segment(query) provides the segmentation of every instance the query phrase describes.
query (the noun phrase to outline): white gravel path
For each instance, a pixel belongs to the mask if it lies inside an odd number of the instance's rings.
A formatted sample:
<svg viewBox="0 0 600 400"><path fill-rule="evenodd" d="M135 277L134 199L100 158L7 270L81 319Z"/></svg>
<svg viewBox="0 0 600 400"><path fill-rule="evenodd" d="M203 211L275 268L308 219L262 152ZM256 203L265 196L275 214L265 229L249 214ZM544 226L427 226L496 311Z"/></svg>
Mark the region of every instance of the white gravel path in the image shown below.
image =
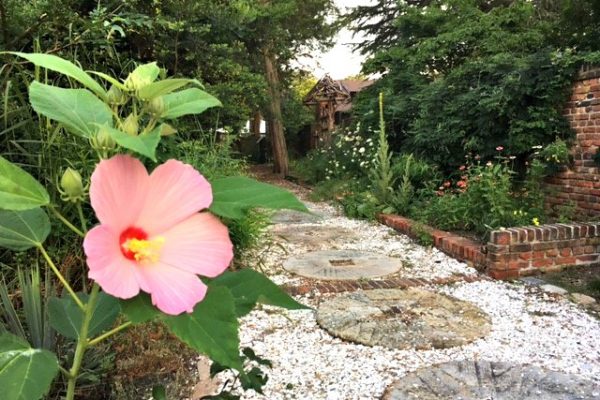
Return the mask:
<svg viewBox="0 0 600 400"><path fill-rule="evenodd" d="M600 322L564 298L547 294L534 287L495 281L481 281L429 288L476 304L491 316L492 334L465 346L449 349L424 351L410 350L393 350L348 343L332 337L316 324L314 311L288 311L265 307L254 311L243 319L240 331L242 346L251 346L257 354L273 362L264 396L251 391L242 394L242 399L287 399L332 400L379 399L388 384L414 369L443 362L468 358L527 363L557 371L578 374L600 383ZM476 271L436 250L423 248L408 238L378 224L347 219L329 205L309 203L309 207L325 218L316 224L347 228L359 233L360 239L353 241L338 240L339 248L368 250L402 258L406 262L401 277L435 278L461 274L476 274ZM301 278L292 276L281 268L281 263L287 256L308 251L303 246L283 241L248 256L262 257L265 270L276 283L292 284L302 282ZM330 294L311 298L299 297L299 301L314 307Z"/></svg>

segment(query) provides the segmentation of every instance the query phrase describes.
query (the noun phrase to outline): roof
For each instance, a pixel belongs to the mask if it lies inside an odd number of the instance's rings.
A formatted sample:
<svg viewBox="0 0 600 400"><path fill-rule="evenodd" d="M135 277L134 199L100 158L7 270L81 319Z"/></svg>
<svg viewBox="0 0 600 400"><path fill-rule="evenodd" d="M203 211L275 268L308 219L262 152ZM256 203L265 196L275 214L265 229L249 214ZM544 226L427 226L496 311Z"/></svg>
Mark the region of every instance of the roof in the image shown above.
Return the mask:
<svg viewBox="0 0 600 400"><path fill-rule="evenodd" d="M372 80L358 80L352 79L334 80L328 75L326 75L320 79L304 98L304 104L314 104L323 100L334 100L338 104L350 103L353 94L358 92L371 85L376 81ZM341 105L336 108L341 111Z"/></svg>

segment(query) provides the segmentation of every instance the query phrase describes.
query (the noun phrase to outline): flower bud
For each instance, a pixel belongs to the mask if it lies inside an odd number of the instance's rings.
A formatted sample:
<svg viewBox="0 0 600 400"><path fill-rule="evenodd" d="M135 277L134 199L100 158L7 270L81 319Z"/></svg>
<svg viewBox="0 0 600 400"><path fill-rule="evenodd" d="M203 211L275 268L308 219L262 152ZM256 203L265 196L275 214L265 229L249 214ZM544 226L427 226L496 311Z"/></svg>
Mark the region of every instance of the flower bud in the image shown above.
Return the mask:
<svg viewBox="0 0 600 400"><path fill-rule="evenodd" d="M113 85L109 88L108 95L108 103L111 105L121 105L125 103L127 99L125 94L117 87Z"/></svg>
<svg viewBox="0 0 600 400"><path fill-rule="evenodd" d="M147 107L150 114L155 118L160 118L160 116L164 113L165 109L164 99L162 97L157 97L153 99L149 102Z"/></svg>
<svg viewBox="0 0 600 400"><path fill-rule="evenodd" d="M169 124L162 124L160 127L160 136L167 136L175 134L177 131L174 127Z"/></svg>
<svg viewBox="0 0 600 400"><path fill-rule="evenodd" d="M60 183L61 189L62 189L61 193L63 194L63 200L75 202L83 200L85 191L82 181L82 178L78 171L71 168L67 168L62 176Z"/></svg>
<svg viewBox="0 0 600 400"><path fill-rule="evenodd" d="M138 134L139 128L138 117L135 113L131 113L125 120L122 125L122 130L128 134L132 136L137 136Z"/></svg>
<svg viewBox="0 0 600 400"><path fill-rule="evenodd" d="M112 150L116 147L116 143L108 131L105 127L101 127L99 131L90 139L91 145L95 150L104 152Z"/></svg>

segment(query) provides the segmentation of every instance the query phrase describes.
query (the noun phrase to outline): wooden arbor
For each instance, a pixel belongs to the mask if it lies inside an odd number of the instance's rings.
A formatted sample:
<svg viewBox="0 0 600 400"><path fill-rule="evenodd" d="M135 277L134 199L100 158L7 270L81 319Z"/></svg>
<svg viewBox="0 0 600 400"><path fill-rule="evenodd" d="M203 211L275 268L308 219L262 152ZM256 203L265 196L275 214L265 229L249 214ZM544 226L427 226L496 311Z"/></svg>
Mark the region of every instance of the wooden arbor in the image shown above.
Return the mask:
<svg viewBox="0 0 600 400"><path fill-rule="evenodd" d="M304 98L304 104L309 106L314 107L315 117L315 121L311 128L310 148L316 148L331 141L331 136L337 127L349 120L352 101L356 93L373 83L373 81L365 80L334 80L328 75L324 75Z"/></svg>

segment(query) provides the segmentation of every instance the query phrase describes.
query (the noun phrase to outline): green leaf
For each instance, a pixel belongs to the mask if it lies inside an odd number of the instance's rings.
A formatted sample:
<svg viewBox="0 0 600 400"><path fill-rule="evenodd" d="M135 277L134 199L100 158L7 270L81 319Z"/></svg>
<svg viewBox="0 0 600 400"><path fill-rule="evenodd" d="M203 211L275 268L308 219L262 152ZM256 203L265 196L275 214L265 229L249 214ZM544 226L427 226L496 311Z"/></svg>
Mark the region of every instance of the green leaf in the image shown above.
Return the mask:
<svg viewBox="0 0 600 400"><path fill-rule="evenodd" d="M66 89L48 85L35 81L29 86L29 95L31 104L36 112L60 123L69 131L75 134L88 138L94 134L97 129L97 125L112 125L112 114L109 107L92 93L85 89Z"/></svg>
<svg viewBox="0 0 600 400"><path fill-rule="evenodd" d="M119 130L112 128L107 128L108 132L115 141L121 146L125 148L147 157L156 162L155 152L161 138L160 133L160 127L159 127L146 134L142 134L135 136L133 136Z"/></svg>
<svg viewBox="0 0 600 400"><path fill-rule="evenodd" d="M288 309L307 309L309 308L297 302L279 287L265 276L251 269L244 269L234 272L228 271L211 281L210 286L223 286L228 288L235 299L236 313L239 317L246 315L253 309L256 303L268 304Z"/></svg>
<svg viewBox="0 0 600 400"><path fill-rule="evenodd" d="M60 298L54 297L49 299L48 310L50 324L55 330L64 336L73 339L78 339L82 321L83 323L84 313L70 296ZM88 338L96 335L113 326L114 323L120 312L120 305L117 299L103 292L99 292L88 330ZM87 294L77 293L78 297L85 303L89 298Z"/></svg>
<svg viewBox="0 0 600 400"><path fill-rule="evenodd" d="M160 385L152 387L152 396L153 400L167 400L166 390L164 386Z"/></svg>
<svg viewBox="0 0 600 400"><path fill-rule="evenodd" d="M172 119L191 114L200 114L209 108L222 105L220 101L213 96L197 88L190 88L163 96L165 108L165 110L161 116L164 119Z"/></svg>
<svg viewBox="0 0 600 400"><path fill-rule="evenodd" d="M24 170L0 156L0 208L12 210L25 210L49 204L50 199L48 194L44 187L34 178Z"/></svg>
<svg viewBox="0 0 600 400"><path fill-rule="evenodd" d="M58 372L58 361L55 355L47 350L35 349L31 348L28 343L17 337L8 333L1 333L0 338L0 386L2 393L2 398L14 400L36 400L42 398L48 391L54 378Z"/></svg>
<svg viewBox="0 0 600 400"><path fill-rule="evenodd" d="M144 64L137 67L128 76L125 81L125 86L129 88L133 88L138 90L150 84L155 81L158 76L160 72L160 68L157 66L156 62L151 62L153 63Z"/></svg>
<svg viewBox="0 0 600 400"><path fill-rule="evenodd" d="M144 87L139 90L138 95L141 99L146 100L150 100L156 97L168 94L176 90L189 84L193 84L202 87L202 84L198 80L194 79L186 79L178 78L176 79L166 79L154 82Z"/></svg>
<svg viewBox="0 0 600 400"><path fill-rule="evenodd" d="M102 86L83 70L71 62L54 55L39 53L32 53L10 52L10 53L26 59L38 66L61 73L76 80L91 90L103 99L107 99L107 93Z"/></svg>
<svg viewBox="0 0 600 400"><path fill-rule="evenodd" d="M161 315L160 311L152 305L151 299L149 295L145 293L140 293L140 294L131 299L125 300L121 300L121 308L124 315L134 324L144 323L153 319L160 315Z"/></svg>
<svg viewBox="0 0 600 400"><path fill-rule="evenodd" d="M16 251L23 251L42 244L50 233L51 227L50 222L45 212L38 207L33 209L20 211L6 210L0 210L0 247L7 248Z"/></svg>
<svg viewBox="0 0 600 400"><path fill-rule="evenodd" d="M239 354L238 322L235 311L234 299L228 288L216 286L209 288L206 296L203 301L197 304L192 314L185 313L177 316L165 316L164 322L178 338L194 349L205 354L220 364L242 371L242 364Z"/></svg>
<svg viewBox="0 0 600 400"><path fill-rule="evenodd" d="M213 194L213 202L210 208L212 212L220 216L235 219L243 218L247 210L253 208L290 209L301 211L308 212L305 206L291 193L285 190L269 184L259 182L250 178L238 176L240 177L230 177L213 180L211 183Z"/></svg>

